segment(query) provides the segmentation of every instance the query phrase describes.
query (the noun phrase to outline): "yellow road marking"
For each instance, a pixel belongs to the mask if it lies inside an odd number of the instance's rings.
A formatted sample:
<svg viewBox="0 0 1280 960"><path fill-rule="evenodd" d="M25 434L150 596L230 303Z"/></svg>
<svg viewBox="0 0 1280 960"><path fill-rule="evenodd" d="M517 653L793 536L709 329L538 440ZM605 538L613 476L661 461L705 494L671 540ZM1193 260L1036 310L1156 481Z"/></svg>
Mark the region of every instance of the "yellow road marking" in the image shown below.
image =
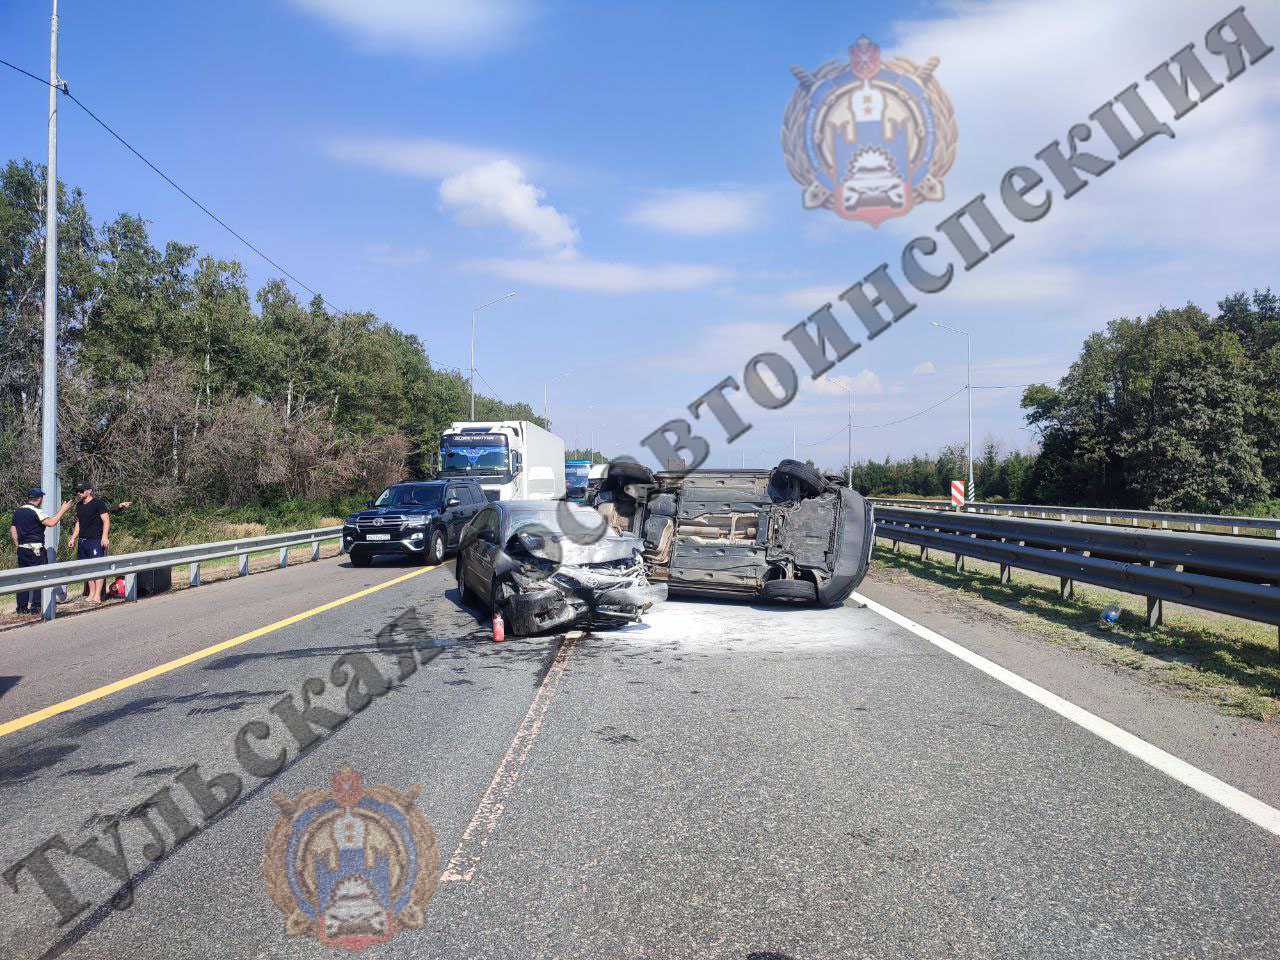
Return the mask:
<svg viewBox="0 0 1280 960"><path fill-rule="evenodd" d="M425 573L440 566L434 565L422 568L259 628L218 643L74 697L0 724L0 737L28 727L56 715L78 707L262 636Z"/></svg>

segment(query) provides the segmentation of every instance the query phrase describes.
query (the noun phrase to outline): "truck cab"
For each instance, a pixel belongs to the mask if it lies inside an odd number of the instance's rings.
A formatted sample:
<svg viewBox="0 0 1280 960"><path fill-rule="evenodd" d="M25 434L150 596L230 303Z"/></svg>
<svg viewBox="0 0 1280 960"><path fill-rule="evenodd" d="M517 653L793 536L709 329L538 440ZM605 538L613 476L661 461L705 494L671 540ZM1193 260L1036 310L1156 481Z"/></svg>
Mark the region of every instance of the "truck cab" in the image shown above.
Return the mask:
<svg viewBox="0 0 1280 960"><path fill-rule="evenodd" d="M437 471L441 479L463 478L479 483L489 501L508 500L556 500L565 496L564 440L529 421L494 421L489 422L455 422L441 435Z"/></svg>
<svg viewBox="0 0 1280 960"><path fill-rule="evenodd" d="M590 460L567 460L565 464L566 490L566 499L571 502L585 503L588 497L589 477L592 464Z"/></svg>

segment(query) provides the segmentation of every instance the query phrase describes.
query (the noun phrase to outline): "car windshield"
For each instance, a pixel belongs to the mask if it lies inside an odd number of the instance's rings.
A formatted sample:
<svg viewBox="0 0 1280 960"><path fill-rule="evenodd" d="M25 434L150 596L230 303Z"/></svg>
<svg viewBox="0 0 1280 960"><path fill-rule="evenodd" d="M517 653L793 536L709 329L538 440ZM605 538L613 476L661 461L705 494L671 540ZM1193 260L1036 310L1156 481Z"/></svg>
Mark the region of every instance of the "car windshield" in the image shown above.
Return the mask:
<svg viewBox="0 0 1280 960"><path fill-rule="evenodd" d="M441 473L453 475L481 474L488 475L506 473L509 468L507 439L504 435L487 434L479 435L455 434L446 436L442 439L441 452Z"/></svg>
<svg viewBox="0 0 1280 960"><path fill-rule="evenodd" d="M441 486L437 484L409 484L389 487L375 501L374 506L378 507L397 506L438 506L441 498Z"/></svg>

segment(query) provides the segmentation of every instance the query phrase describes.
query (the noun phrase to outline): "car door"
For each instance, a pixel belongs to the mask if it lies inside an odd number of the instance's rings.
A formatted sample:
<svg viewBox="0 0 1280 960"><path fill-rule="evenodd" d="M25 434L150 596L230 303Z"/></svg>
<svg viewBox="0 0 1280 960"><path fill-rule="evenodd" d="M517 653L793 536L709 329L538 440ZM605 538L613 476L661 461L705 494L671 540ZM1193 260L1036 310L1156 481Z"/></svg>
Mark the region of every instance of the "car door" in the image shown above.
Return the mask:
<svg viewBox="0 0 1280 960"><path fill-rule="evenodd" d="M467 585L477 596L487 599L490 594L493 565L497 549L497 535L500 520L497 506L492 505L481 510L474 519L461 553L463 560L463 570Z"/></svg>
<svg viewBox="0 0 1280 960"><path fill-rule="evenodd" d="M444 490L441 516L445 526L446 544L451 547L457 545L461 531L469 518L468 507L470 500L467 490L460 485L449 484Z"/></svg>
<svg viewBox="0 0 1280 960"><path fill-rule="evenodd" d="M457 509L458 519L455 537L460 538L463 529L488 502L478 486L473 484L458 484L457 489L460 503Z"/></svg>

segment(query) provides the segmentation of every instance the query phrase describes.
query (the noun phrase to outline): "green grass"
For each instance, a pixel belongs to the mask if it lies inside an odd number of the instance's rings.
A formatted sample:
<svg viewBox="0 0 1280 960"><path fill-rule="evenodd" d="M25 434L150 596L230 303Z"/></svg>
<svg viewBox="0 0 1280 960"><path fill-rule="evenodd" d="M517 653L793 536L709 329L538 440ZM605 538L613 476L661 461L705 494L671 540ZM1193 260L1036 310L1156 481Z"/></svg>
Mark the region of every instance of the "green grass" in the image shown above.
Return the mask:
<svg viewBox="0 0 1280 960"><path fill-rule="evenodd" d="M1019 624L1052 642L1087 652L1098 659L1133 671L1189 697L1212 702L1225 713L1265 720L1280 716L1280 658L1276 627L1166 603L1164 625L1147 628L1145 598L1075 583L1075 598L1061 599L1056 578L1013 569L1011 583L1001 584L996 565L966 557L964 572L955 572L952 555L932 552L933 559L922 561L915 550L904 543L899 555L877 543L873 557L881 565L1021 614ZM1105 630L1099 623L1100 610L1115 602L1123 611L1118 622Z"/></svg>

